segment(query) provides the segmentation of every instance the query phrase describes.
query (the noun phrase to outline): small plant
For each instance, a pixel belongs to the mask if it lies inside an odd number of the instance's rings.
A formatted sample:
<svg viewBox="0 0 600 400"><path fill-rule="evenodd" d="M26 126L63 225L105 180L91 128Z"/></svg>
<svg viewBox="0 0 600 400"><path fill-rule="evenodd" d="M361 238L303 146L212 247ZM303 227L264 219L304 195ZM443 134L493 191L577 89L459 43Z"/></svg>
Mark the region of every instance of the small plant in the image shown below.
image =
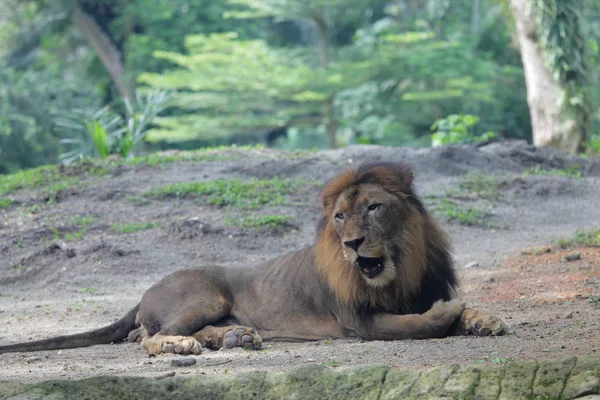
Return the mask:
<svg viewBox="0 0 600 400"><path fill-rule="evenodd" d="M468 114L451 114L445 118L439 119L433 123L431 127L432 135L432 146L439 146L447 144L477 143L495 139L498 136L493 132L486 132L480 135L475 135L471 129L479 122L479 117Z"/></svg>
<svg viewBox="0 0 600 400"><path fill-rule="evenodd" d="M13 200L8 198L4 198L0 199L0 209L5 208L6 208L10 207L11 204L13 204Z"/></svg>
<svg viewBox="0 0 600 400"><path fill-rule="evenodd" d="M263 216L254 217L236 218L227 215L224 221L225 225L236 226L241 226L245 228L257 229L265 227L275 228L279 226L289 226L291 221L295 218L289 216L275 215L267 215Z"/></svg>
<svg viewBox="0 0 600 400"><path fill-rule="evenodd" d="M574 164L564 169L545 169L537 165L534 167L526 169L524 172L525 175L548 176L561 176L573 178L582 178L582 173L581 168L578 164Z"/></svg>
<svg viewBox="0 0 600 400"><path fill-rule="evenodd" d="M117 224L112 224L111 227L113 230L119 233L134 233L139 231L151 229L160 225L158 223L150 222L131 222L133 223Z"/></svg>
<svg viewBox="0 0 600 400"><path fill-rule="evenodd" d="M63 113L54 118L54 123L58 130L67 135L74 133L78 136L62 139L60 143L74 147L69 151L62 153L59 157L60 161L67 165L79 159L96 157L105 158L111 154L118 154L125 158L131 154L135 146L145 138L148 129L154 118L165 108L169 95L163 90L157 89L148 92L144 98L138 90L134 104L126 99L125 104L128 116L126 120L106 106L91 115L79 110L68 113Z"/></svg>

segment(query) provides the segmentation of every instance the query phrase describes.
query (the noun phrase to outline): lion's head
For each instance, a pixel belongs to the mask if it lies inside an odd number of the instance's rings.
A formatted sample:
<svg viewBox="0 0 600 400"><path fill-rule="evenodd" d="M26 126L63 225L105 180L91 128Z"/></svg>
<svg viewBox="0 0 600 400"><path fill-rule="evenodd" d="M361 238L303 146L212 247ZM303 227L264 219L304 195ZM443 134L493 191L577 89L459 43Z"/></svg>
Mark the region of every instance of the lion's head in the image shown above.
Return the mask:
<svg viewBox="0 0 600 400"><path fill-rule="evenodd" d="M346 303L366 303L388 309L396 309L400 301L409 309L413 297L420 294L436 274L443 278L434 284L446 288L433 288L442 291L439 298L450 297L456 281L449 253L449 244L445 234L437 224L427 213L423 205L415 193L412 182L414 177L412 170L403 164L389 163L368 163L346 171L328 183L322 193L323 212L316 244L316 265L338 299Z"/></svg>

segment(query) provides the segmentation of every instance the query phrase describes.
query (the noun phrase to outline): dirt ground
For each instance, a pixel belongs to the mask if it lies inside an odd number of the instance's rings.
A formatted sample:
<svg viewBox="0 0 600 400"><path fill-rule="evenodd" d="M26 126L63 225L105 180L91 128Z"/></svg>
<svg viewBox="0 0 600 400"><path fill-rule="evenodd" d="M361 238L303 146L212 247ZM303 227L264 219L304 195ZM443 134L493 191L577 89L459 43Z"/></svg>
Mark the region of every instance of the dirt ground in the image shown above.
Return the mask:
<svg viewBox="0 0 600 400"><path fill-rule="evenodd" d="M219 151L199 160L117 166L102 175L87 167L65 169L64 174L74 178L70 185L58 191L50 202L47 188L19 189L8 194L13 203L0 211L0 345L78 332L114 322L138 302L143 292L161 277L174 270L209 263L228 265L251 265L312 243L319 206L319 186L350 164L368 160L405 161L417 171L416 187L429 209L443 221L452 238L456 263L462 280L461 295L471 305L499 314L511 325L511 335L485 338L459 337L420 341L368 342L344 340L303 343L266 343L263 350L204 351L193 367L171 367L169 354L151 358L136 344L101 345L83 349L0 355L0 378L29 382L51 379L78 379L102 374L159 377L173 375L228 374L251 370L286 370L315 363L337 368L361 364L384 364L397 367L430 366L457 362L495 364L525 359L545 359L558 356L599 354L600 348L600 248L559 246L557 239L572 238L576 231L600 228L600 160L574 157L548 149L536 149L522 142L512 141L484 146L457 146L429 149L389 148L370 146L354 146L334 151L289 153L264 149ZM181 182L276 177L303 180L296 192L286 198L286 204L247 210L210 205L198 198L146 199L143 192ZM227 220L278 213L295 218L289 224L275 228L244 228L228 225ZM448 205L486 211L469 224L448 212ZM155 223L137 232L119 232L114 225L141 222ZM566 262L565 256L577 253L580 258ZM564 172L581 171L582 178Z"/></svg>

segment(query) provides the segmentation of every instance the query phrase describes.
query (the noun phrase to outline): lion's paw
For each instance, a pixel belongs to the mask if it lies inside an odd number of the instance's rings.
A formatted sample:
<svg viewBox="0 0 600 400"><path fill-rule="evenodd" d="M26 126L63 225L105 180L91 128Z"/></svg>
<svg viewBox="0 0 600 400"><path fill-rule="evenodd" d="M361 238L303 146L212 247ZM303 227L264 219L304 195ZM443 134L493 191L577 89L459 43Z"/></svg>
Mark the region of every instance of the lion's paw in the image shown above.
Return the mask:
<svg viewBox="0 0 600 400"><path fill-rule="evenodd" d="M202 350L202 346L194 337L188 336L165 336L156 334L150 338L146 337L142 339L142 345L150 354L171 353L186 355L191 354L201 354Z"/></svg>
<svg viewBox="0 0 600 400"><path fill-rule="evenodd" d="M262 349L262 338L257 334L253 328L241 326L235 326L223 333L222 343L222 347L228 349L236 347L246 347L256 349Z"/></svg>
<svg viewBox="0 0 600 400"><path fill-rule="evenodd" d="M461 313L460 322L461 328L464 334L480 336L499 336L507 333L508 328L505 322L497 316L474 309L467 308Z"/></svg>

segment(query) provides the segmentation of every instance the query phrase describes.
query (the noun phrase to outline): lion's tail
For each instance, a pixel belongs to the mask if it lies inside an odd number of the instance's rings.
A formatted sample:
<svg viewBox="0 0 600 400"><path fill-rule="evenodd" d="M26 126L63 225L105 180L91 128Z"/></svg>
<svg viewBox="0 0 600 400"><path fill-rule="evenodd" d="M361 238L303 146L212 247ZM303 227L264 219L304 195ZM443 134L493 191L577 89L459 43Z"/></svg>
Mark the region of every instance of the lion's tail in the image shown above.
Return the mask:
<svg viewBox="0 0 600 400"><path fill-rule="evenodd" d="M136 316L139 309L139 303L124 316L113 324L94 330L77 334L61 336L37 341L0 346L0 354L12 352L26 352L48 350L52 350L85 347L97 344L106 344L120 341L127 337L130 331L136 329Z"/></svg>

